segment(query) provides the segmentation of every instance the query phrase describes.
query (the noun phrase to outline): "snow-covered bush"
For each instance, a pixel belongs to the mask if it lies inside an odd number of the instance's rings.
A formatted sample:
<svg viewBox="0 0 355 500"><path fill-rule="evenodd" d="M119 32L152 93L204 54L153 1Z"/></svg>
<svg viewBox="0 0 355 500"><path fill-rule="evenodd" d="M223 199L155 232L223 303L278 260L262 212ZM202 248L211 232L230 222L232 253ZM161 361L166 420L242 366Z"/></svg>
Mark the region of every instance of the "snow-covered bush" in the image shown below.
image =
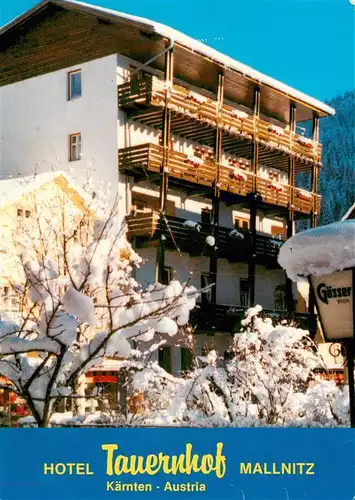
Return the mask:
<svg viewBox="0 0 355 500"><path fill-rule="evenodd" d="M68 205L60 195L57 199L50 199L48 207L37 207L35 198L32 213L36 214L34 225L19 232L17 227L13 234L12 263L5 271L18 305L18 312L11 315L2 314L0 324L0 374L12 382L13 391L25 400L38 426L46 426L63 397L75 400L78 415L85 413L85 373L102 362L107 355L130 359L138 350L132 351L132 340L135 348L142 341L153 341L149 351L156 349L165 342L163 335L173 336L189 321L189 311L195 307L196 290L187 283L182 284L175 280L168 285L156 284L144 289L140 287L131 274L141 260L127 242L124 224L118 220L116 202L108 211L100 207L101 216L97 218L91 208L68 215Z"/></svg>
<svg viewBox="0 0 355 500"><path fill-rule="evenodd" d="M323 361L317 351L317 347L308 336L308 332L284 322L274 325L270 318L260 318L261 307L257 306L246 313L241 332L235 335L226 360L219 358L215 351L211 351L207 356L198 357L199 367L189 373L185 379L173 379L169 374L167 383L163 380L165 376L150 366L139 373L139 378L135 381L137 391L140 383L147 387L151 383L153 374L154 384L158 389L161 404L158 413L156 405L154 415L147 413L146 418L150 423L175 425L204 426L334 426L347 424L349 407L347 395L332 382L322 380L316 372L325 368Z"/></svg>

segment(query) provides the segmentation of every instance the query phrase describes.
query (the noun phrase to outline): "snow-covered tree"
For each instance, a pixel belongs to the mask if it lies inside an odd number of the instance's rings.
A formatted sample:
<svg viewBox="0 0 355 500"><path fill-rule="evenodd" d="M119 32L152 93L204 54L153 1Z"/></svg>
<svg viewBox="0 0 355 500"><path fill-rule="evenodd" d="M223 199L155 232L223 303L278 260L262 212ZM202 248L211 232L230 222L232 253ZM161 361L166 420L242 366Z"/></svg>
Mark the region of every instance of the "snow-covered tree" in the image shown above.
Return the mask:
<svg viewBox="0 0 355 500"><path fill-rule="evenodd" d="M158 424L164 422L171 425L208 426L261 426L265 425L286 426L334 426L347 424L349 407L347 395L332 382L321 380L318 370L325 370L325 365L313 341L308 337L307 332L285 321L275 325L270 318L260 317L261 307L257 306L247 312L241 332L235 335L226 359L222 359L212 350L205 356L198 358L200 366L194 370L184 379L175 379L151 364L142 368L133 379L134 388L138 391L146 391L148 400L152 401L152 405L146 417L146 422ZM143 414L139 420L144 421ZM160 397L154 398L158 392Z"/></svg>
<svg viewBox="0 0 355 500"><path fill-rule="evenodd" d="M142 289L131 275L141 260L126 240L124 224L119 221L116 201L110 209L99 203L97 195L90 197L87 205L80 210L69 210L67 200L59 192L58 195L39 202L36 195L32 195L31 213L35 214L33 224L13 230L11 246L11 259L5 263L4 270L18 306L18 313L11 315L1 314L0 329L0 373L11 381L13 391L25 400L38 426L47 426L51 416L63 398L72 398L76 403L78 413L83 412L85 399L85 374L93 367L102 363L105 357L117 355L129 360L139 341L152 341L150 350L157 349L164 341L164 335L173 336L189 321L189 311L195 306L196 290L188 284L173 281L168 285L157 284ZM105 214L98 217L94 213Z"/></svg>

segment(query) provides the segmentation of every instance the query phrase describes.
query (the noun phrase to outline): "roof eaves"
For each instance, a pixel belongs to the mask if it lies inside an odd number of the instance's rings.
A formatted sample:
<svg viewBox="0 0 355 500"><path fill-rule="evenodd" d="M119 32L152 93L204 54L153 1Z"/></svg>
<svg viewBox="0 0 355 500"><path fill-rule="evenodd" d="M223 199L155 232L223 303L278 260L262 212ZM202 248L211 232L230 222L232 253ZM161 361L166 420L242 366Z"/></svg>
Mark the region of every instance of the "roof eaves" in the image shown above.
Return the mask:
<svg viewBox="0 0 355 500"><path fill-rule="evenodd" d="M183 33L162 24L147 19L78 1L70 0L44 0L28 11L14 19L0 29L0 34L4 33L14 25L25 20L49 4L54 4L64 8L87 12L87 13L101 16L113 21L125 22L128 24L134 24L141 29L149 32L158 34L163 38L172 40L181 46L197 53L214 61L221 66L236 72L254 81L259 84L267 86L285 95L291 99L295 99L304 105L331 116L335 115L335 110L324 103L252 68L235 60L231 57L224 54Z"/></svg>

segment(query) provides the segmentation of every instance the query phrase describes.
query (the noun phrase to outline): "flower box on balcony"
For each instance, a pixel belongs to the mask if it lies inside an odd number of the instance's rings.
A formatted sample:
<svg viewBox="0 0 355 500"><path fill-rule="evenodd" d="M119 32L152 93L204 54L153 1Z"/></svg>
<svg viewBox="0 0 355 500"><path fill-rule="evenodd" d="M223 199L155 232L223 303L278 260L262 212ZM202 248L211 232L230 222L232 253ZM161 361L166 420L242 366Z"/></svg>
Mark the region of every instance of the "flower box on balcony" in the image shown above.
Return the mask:
<svg viewBox="0 0 355 500"><path fill-rule="evenodd" d="M200 167L204 163L203 159L195 156L191 156L191 155L185 159L185 163L186 163L196 168Z"/></svg>
<svg viewBox="0 0 355 500"><path fill-rule="evenodd" d="M312 148L314 144L312 140L308 138L303 136L299 136L298 138L297 136L297 142L300 144L305 146L309 148Z"/></svg>
<svg viewBox="0 0 355 500"><path fill-rule="evenodd" d="M233 179L238 180L244 182L247 180L247 175L242 171L237 168L230 173L230 177Z"/></svg>
<svg viewBox="0 0 355 500"><path fill-rule="evenodd" d="M280 136L284 135L284 129L278 126L271 124L268 127L269 134L270 133Z"/></svg>
<svg viewBox="0 0 355 500"><path fill-rule="evenodd" d="M200 157L213 158L214 156L214 154L212 150L209 150L205 148L199 147L194 147L194 153L200 156L196 156L200 158Z"/></svg>
<svg viewBox="0 0 355 500"><path fill-rule="evenodd" d="M313 195L311 195L313 194L306 191L300 190L297 193L297 197L298 197L305 200L311 200Z"/></svg>
<svg viewBox="0 0 355 500"><path fill-rule="evenodd" d="M231 112L230 111L232 117L237 118L243 121L243 120L247 120L249 116L247 113L236 109L232 109Z"/></svg>
<svg viewBox="0 0 355 500"><path fill-rule="evenodd" d="M228 159L228 165L237 168L241 168L243 169L250 165L249 164L248 160L243 159L239 159L232 158Z"/></svg>
<svg viewBox="0 0 355 500"><path fill-rule="evenodd" d="M282 192L284 188L283 187L280 183L276 182L270 182L267 187L277 192Z"/></svg>
<svg viewBox="0 0 355 500"><path fill-rule="evenodd" d="M203 104L205 103L207 99L203 96L195 92L191 91L189 91L187 95L187 99L194 102L198 104Z"/></svg>

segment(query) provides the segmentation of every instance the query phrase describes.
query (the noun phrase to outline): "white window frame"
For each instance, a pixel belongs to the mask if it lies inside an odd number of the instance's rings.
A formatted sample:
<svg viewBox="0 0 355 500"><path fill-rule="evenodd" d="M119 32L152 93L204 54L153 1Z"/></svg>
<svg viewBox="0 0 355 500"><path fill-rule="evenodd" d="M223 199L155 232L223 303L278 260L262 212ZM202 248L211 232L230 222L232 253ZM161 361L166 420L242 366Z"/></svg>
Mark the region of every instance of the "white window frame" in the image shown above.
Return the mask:
<svg viewBox="0 0 355 500"><path fill-rule="evenodd" d="M82 145L82 140L81 133L77 132L79 133L70 134L69 137L69 160L70 162L74 161L78 161L81 159Z"/></svg>
<svg viewBox="0 0 355 500"><path fill-rule="evenodd" d="M68 72L67 76L68 80L67 82L68 88L68 100L74 100L80 98L82 95L82 74L81 69L79 69L72 71ZM80 95L73 95L72 82L72 76L79 73L80 75Z"/></svg>

